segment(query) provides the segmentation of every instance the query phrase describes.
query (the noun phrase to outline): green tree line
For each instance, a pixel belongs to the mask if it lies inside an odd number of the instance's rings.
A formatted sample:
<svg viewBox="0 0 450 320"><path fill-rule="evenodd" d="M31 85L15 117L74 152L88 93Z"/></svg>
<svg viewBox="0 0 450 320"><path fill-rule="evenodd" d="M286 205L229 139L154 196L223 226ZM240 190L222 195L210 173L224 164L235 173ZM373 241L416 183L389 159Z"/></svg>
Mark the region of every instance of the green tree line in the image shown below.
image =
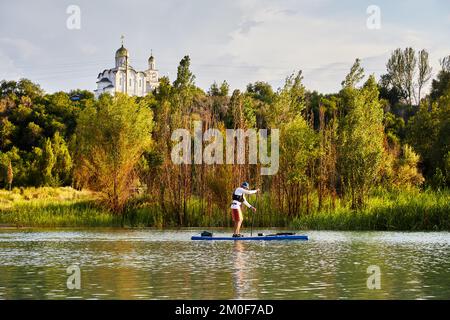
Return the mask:
<svg viewBox="0 0 450 320"><path fill-rule="evenodd" d="M305 89L301 70L287 77L282 87L275 90L266 82L249 83L245 91L231 90L227 82L213 83L206 92L195 85L195 77L190 68L191 60L187 55L180 61L176 78L172 83L168 77L161 77L159 88L144 97L130 97L120 94L114 96L104 95L96 100L91 92L78 90L47 94L37 85L26 79L0 82L0 186L70 186L98 191L107 207L117 214L126 211L129 206L145 206L155 208L171 221L179 225L188 225L193 204L206 217L217 209L227 215L230 195L234 187L247 180L264 190L266 206L291 218L319 210L334 210L337 201L343 201L356 210L363 209L374 188L389 190L432 189L441 190L450 186L450 56L443 58L433 80L427 50L395 49L386 65L386 73L377 81L373 75L366 75L358 58L342 82L341 91L331 94L323 94ZM175 164L171 162L172 133L175 129L184 128L192 131L192 120L202 120L203 129L216 128L224 132L226 128L280 129L280 161L278 174L272 176L260 176L260 164L209 165L203 164ZM423 93L430 84L430 93Z"/></svg>

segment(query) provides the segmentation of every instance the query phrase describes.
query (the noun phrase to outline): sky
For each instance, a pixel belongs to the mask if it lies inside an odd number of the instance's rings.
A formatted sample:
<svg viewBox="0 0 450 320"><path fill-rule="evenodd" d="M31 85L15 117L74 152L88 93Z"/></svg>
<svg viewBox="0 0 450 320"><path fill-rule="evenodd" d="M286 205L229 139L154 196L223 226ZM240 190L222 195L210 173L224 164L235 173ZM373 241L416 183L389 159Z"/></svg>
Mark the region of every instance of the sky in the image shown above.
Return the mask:
<svg viewBox="0 0 450 320"><path fill-rule="evenodd" d="M356 58L361 59L367 75L374 74L378 77L385 72L385 66L391 52L398 47L410 47L428 50L435 75L439 69L439 59L450 54L450 0L369 0L318 0L314 1L292 0L169 0L162 1L114 0L68 0L14 1L0 0L0 79L15 80L25 77L40 84L46 92L65 91L77 88L95 90L98 72L114 67L114 56L124 35L124 45L129 51L131 65L137 70L145 70L152 49L161 76L167 76L174 81L178 64L184 55L189 55L197 86L207 90L213 82L226 80L233 89L245 89L248 83L265 80L276 89L283 85L284 79L292 73L302 69L306 89L329 93L338 91L341 83ZM67 20L73 21L67 10L73 4L80 9L80 29L67 28ZM373 11L367 12L370 5L379 7L379 29L368 28L367 21L373 22Z"/></svg>

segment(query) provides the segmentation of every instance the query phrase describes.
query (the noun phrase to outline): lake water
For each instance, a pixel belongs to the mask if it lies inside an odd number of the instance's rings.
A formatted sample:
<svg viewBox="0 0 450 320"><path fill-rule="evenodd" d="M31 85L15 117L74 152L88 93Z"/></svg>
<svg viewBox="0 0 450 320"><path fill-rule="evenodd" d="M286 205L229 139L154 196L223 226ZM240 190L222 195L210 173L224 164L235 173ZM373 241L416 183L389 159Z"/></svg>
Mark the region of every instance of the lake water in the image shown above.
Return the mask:
<svg viewBox="0 0 450 320"><path fill-rule="evenodd" d="M190 240L190 236L202 230L191 229L158 231L152 230L83 229L79 230L34 230L0 230L0 299L351 299L450 299L450 233L439 232L419 233L379 232L320 232L316 231L300 232L309 236L310 241L251 241L199 242ZM80 266L80 289L67 289L67 268L73 265ZM369 289L367 283L369 266L380 270L380 289ZM368 282L376 285L377 273ZM222 231L214 230L215 234L226 234ZM268 233L275 230L257 230Z"/></svg>

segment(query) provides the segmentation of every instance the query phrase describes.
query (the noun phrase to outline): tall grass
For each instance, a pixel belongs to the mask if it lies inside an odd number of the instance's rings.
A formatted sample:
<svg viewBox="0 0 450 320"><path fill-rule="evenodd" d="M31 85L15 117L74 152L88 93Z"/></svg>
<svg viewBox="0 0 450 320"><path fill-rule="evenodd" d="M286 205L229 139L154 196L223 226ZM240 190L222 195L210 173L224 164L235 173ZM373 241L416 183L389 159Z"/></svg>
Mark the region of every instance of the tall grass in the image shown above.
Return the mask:
<svg viewBox="0 0 450 320"><path fill-rule="evenodd" d="M39 188L14 189L13 191L0 191L0 224L31 227L75 227L90 226L94 227L107 226L120 226L121 221L119 217L113 215L101 208L97 204L95 195L87 191L81 192L68 187L62 188L56 188L45 187Z"/></svg>
<svg viewBox="0 0 450 320"><path fill-rule="evenodd" d="M427 230L450 230L450 191L439 192L435 192L428 190L423 192L411 191L399 192L375 192L369 200L368 205L362 211L354 211L346 207L340 207L334 211L320 212L316 212L310 215L301 215L293 220L291 226L300 229L329 230L406 230L410 231Z"/></svg>
<svg viewBox="0 0 450 320"><path fill-rule="evenodd" d="M122 216L113 214L99 206L95 194L87 191L82 192L69 188L27 188L10 191L0 191L0 225L36 227L153 227L230 227L232 223L229 209L203 203L197 198L190 199L187 204L186 211L181 214L166 207L164 211L159 204L153 202L145 196L138 196L129 202ZM294 217L290 217L277 211L271 202L268 194L261 195L259 199L250 197L249 201L257 206L258 210L255 215L249 210L244 211L244 226L249 227L252 223L256 227L288 227L296 229L337 230L450 230L450 191L439 192L414 190L390 192L380 189L374 191L370 197L367 205L362 211L352 211L344 201L337 201L334 209L327 207L320 212L312 210L310 214L303 212Z"/></svg>
<svg viewBox="0 0 450 320"><path fill-rule="evenodd" d="M195 197L189 199L187 203L187 208L185 213L178 212L166 207L165 211L159 204L151 202L146 196L140 196L129 203L124 214L124 224L128 226L137 227L144 227L148 226L161 227L232 227L232 221L231 211L227 203L226 208L221 208L214 204L208 204ZM249 201L257 207L259 210L255 213L244 206L243 209L244 225L249 226L252 224L256 227L284 227L288 226L292 219L272 209L268 193L257 198L254 196Z"/></svg>

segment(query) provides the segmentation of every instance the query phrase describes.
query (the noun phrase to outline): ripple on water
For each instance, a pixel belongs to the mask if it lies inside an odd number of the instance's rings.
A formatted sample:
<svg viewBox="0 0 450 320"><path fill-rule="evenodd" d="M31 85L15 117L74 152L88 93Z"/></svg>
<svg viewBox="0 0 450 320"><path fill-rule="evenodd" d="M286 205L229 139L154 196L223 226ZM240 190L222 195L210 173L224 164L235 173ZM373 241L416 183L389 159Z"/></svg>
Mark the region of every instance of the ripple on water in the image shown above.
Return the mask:
<svg viewBox="0 0 450 320"><path fill-rule="evenodd" d="M307 232L311 241L288 242L191 242L190 236L199 230L162 231L158 230L35 230L31 231L17 230L0 231L0 299L24 298L73 299L89 298L100 299L111 298L146 299L187 298L200 299L223 298L228 299L255 298L308 299L314 298L369 299L398 298L403 299L450 299L450 268L450 233L446 232ZM74 264L80 265L82 275L82 296L66 288L67 267ZM378 265L381 271L381 290L367 290L367 267L371 265ZM269 233L274 230L256 230Z"/></svg>

